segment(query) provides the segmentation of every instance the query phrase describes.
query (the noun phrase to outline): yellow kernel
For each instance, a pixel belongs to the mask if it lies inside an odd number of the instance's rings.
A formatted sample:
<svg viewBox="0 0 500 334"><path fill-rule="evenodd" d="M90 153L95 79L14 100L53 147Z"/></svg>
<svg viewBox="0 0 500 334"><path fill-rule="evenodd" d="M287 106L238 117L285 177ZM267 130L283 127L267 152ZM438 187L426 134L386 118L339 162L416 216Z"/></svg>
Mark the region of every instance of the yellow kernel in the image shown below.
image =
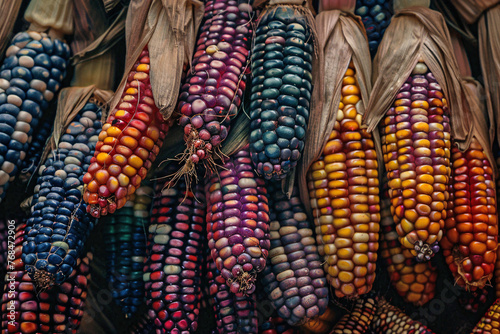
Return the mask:
<svg viewBox="0 0 500 334"><path fill-rule="evenodd" d="M139 64L137 67L136 71L140 72L144 72L149 73L149 70L150 68L148 64Z"/></svg>

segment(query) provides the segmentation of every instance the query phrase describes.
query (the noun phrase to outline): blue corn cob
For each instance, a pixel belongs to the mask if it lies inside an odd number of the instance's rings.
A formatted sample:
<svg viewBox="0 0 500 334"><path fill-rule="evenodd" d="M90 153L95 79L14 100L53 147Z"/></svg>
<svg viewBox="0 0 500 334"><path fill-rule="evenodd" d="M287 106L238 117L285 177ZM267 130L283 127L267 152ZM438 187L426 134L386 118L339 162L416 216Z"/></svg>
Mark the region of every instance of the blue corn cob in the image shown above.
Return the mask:
<svg viewBox="0 0 500 334"><path fill-rule="evenodd" d="M93 156L95 147L101 127L101 109L96 103L89 101L73 120L58 143L58 148L51 152L44 164L39 169L40 176L37 181L33 198L32 211L31 217L28 219L22 258L26 266L26 270L39 286L44 287L64 282L72 272L86 240L94 225L94 220L86 212L86 204L82 201L83 177Z"/></svg>
<svg viewBox="0 0 500 334"><path fill-rule="evenodd" d="M312 88L312 60L313 54L312 35L309 29L305 16L289 6L277 6L266 11L261 18L255 35L254 46L252 50L252 85L250 111L251 122L250 149L252 160L258 173L266 179L279 180L284 179L297 164L304 146L304 142L309 113L309 106Z"/></svg>
<svg viewBox="0 0 500 334"><path fill-rule="evenodd" d="M157 184L150 222L148 229L147 255L144 267L144 278L147 302L150 318L154 321L157 333L189 333L197 330L201 293L203 254L202 249L205 224L205 208L203 188L198 184L192 186L190 191L186 191L186 184L182 180L168 189L168 184Z"/></svg>
<svg viewBox="0 0 500 334"><path fill-rule="evenodd" d="M59 40L50 38L47 34L31 31L18 33L12 40L6 52L6 56L0 69L0 203L4 197L10 182L16 177L30 145L31 137L49 103L60 88L61 83L65 76L70 50L67 44Z"/></svg>
<svg viewBox="0 0 500 334"><path fill-rule="evenodd" d="M361 17L366 30L369 43L369 47L372 57L374 57L384 33L390 22L392 15L392 1L382 0L356 0L356 6L355 13Z"/></svg>
<svg viewBox="0 0 500 334"><path fill-rule="evenodd" d="M153 193L153 189L143 184L132 196L122 209L117 210L114 215L105 216L104 223L104 231L106 240L107 268L107 276L113 287L113 296L116 302L121 308L127 318L131 316L135 313L144 300L144 289L143 274L144 258L146 254L146 229L149 224L149 215L151 200Z"/></svg>

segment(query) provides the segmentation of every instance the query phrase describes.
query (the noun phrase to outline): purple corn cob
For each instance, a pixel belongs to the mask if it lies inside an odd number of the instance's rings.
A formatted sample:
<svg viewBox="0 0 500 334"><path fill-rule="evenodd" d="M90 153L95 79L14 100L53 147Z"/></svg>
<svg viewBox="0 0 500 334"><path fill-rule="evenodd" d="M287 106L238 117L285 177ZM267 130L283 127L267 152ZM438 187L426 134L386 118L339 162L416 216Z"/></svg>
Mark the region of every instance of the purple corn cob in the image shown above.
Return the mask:
<svg viewBox="0 0 500 334"><path fill-rule="evenodd" d="M251 22L252 8L247 2L232 0L210 0L205 3L205 23L200 29L201 33L197 42L196 52L193 57L192 68L181 90L179 101L179 109L182 115L179 121L184 130L184 137L187 146L186 151L187 166L192 167L201 160L211 161L213 152L228 135L230 121L236 116L246 85L246 76L249 72L249 65L250 41L252 34L252 27Z"/></svg>
<svg viewBox="0 0 500 334"><path fill-rule="evenodd" d="M270 245L269 234L269 211L267 193L264 180L257 176L253 168L247 146L228 159L218 171L218 175L212 175L206 184L207 204L207 219L208 242L212 256L220 273L230 287L230 291L238 295L254 293L255 289L254 281L257 273L265 268Z"/></svg>
<svg viewBox="0 0 500 334"><path fill-rule="evenodd" d="M317 249L315 240L302 204L298 195L298 190L295 186L290 199L277 187L269 184L268 189L274 195L270 198L271 214L270 232L271 240L271 247L267 261L267 265L262 274L262 284L277 311L278 315L292 325L323 314L328 305L328 284Z"/></svg>
<svg viewBox="0 0 500 334"><path fill-rule="evenodd" d="M152 209L151 222L148 229L147 256L144 269L144 278L149 316L154 321L157 333L188 333L196 331L200 304L203 256L202 249L205 209L205 205L203 201L205 197L201 186L197 185L192 186L190 191L186 192L186 185L182 179L176 185L169 188L161 183L156 185L156 195Z"/></svg>

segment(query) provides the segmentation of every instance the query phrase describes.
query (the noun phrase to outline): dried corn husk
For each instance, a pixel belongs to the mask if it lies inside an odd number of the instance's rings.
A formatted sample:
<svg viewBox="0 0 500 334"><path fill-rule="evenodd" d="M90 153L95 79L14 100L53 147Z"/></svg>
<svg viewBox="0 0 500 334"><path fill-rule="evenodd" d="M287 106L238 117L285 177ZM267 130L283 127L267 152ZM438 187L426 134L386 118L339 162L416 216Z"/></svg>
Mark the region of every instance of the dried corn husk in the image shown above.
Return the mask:
<svg viewBox="0 0 500 334"><path fill-rule="evenodd" d="M393 3L393 12L397 12L405 8L416 6L429 7L430 5L430 0L394 0Z"/></svg>
<svg viewBox="0 0 500 334"><path fill-rule="evenodd" d="M450 32L451 40L458 66L460 73L461 77L470 77L472 76L467 55L460 38L460 34L452 30Z"/></svg>
<svg viewBox="0 0 500 334"><path fill-rule="evenodd" d="M493 143L495 136L500 133L500 5L498 5L486 11L480 19L478 24L479 44L479 52L481 65L485 88L486 105L489 117L490 141Z"/></svg>
<svg viewBox="0 0 500 334"><path fill-rule="evenodd" d="M499 0L455 0L451 2L459 12L462 17L470 24L474 23L481 15L484 11L496 5L500 2Z"/></svg>
<svg viewBox="0 0 500 334"><path fill-rule="evenodd" d="M320 12L332 10L338 10L346 12L354 13L356 5L356 1L354 0L320 0L319 5L319 10Z"/></svg>
<svg viewBox="0 0 500 334"><path fill-rule="evenodd" d="M471 113L467 96L461 81L457 62L454 55L449 33L441 14L428 8L422 7L412 7L402 10L394 16L378 49L373 66L373 88L364 118L368 127L368 131L374 131L392 104L399 89L411 73L419 59L423 59L441 86L448 103L451 114L451 131L455 141L461 150L467 149L470 144L472 127ZM379 159L381 154L379 146Z"/></svg>
<svg viewBox="0 0 500 334"><path fill-rule="evenodd" d="M9 41L9 37L11 33L17 18L22 2L22 0L0 0L0 22L3 22L0 26L0 54L4 54L5 47L6 47Z"/></svg>
<svg viewBox="0 0 500 334"><path fill-rule="evenodd" d="M318 60L313 67L313 77L314 89L312 94L309 123L306 133L305 146L302 159L299 164L298 179L302 200L310 210L306 177L309 168L321 155L335 124L341 96L342 81L349 64L352 60L356 69L356 78L359 85L362 98L356 107L359 113L364 114L371 90L371 62L366 33L360 18L350 13L337 10L331 10L317 14L316 23L318 34Z"/></svg>
<svg viewBox="0 0 500 334"><path fill-rule="evenodd" d="M180 86L183 67L190 62L193 53L196 40L196 35L204 13L204 4L198 0L132 0L129 6L126 22L126 29L125 33L127 46L127 52L125 73L129 73L146 44L149 50L151 82L154 99L157 106L165 119L170 118L176 106ZM111 102L109 110L113 110L119 101L126 83L127 75L124 76Z"/></svg>
<svg viewBox="0 0 500 334"><path fill-rule="evenodd" d="M49 29L55 30L63 35L71 35L73 32L73 0L31 0L24 14L25 20L31 23L30 30L41 31L45 31Z"/></svg>

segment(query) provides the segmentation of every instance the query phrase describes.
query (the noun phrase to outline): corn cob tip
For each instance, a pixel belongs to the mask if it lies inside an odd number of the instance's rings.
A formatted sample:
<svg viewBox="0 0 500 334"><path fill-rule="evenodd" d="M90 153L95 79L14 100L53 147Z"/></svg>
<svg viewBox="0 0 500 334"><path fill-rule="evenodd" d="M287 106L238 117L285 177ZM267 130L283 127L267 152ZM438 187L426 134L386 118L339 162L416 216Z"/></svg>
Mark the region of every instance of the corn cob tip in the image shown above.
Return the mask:
<svg viewBox="0 0 500 334"><path fill-rule="evenodd" d="M439 253L439 246L438 242L436 242L431 245L428 244L423 242L422 240L418 240L414 245L414 250L416 253L416 261L419 262L424 262L429 261L438 251Z"/></svg>
<svg viewBox="0 0 500 334"><path fill-rule="evenodd" d="M236 278L229 278L227 281L230 286L231 291L238 297L244 296L248 296L255 292L256 286L255 284L256 280L256 275L253 273L251 273L241 270Z"/></svg>
<svg viewBox="0 0 500 334"><path fill-rule="evenodd" d="M26 265L26 270L32 278L36 286L37 287L41 289L42 291L47 289L54 285L55 281L54 275L46 271L37 269L35 266L30 266Z"/></svg>

